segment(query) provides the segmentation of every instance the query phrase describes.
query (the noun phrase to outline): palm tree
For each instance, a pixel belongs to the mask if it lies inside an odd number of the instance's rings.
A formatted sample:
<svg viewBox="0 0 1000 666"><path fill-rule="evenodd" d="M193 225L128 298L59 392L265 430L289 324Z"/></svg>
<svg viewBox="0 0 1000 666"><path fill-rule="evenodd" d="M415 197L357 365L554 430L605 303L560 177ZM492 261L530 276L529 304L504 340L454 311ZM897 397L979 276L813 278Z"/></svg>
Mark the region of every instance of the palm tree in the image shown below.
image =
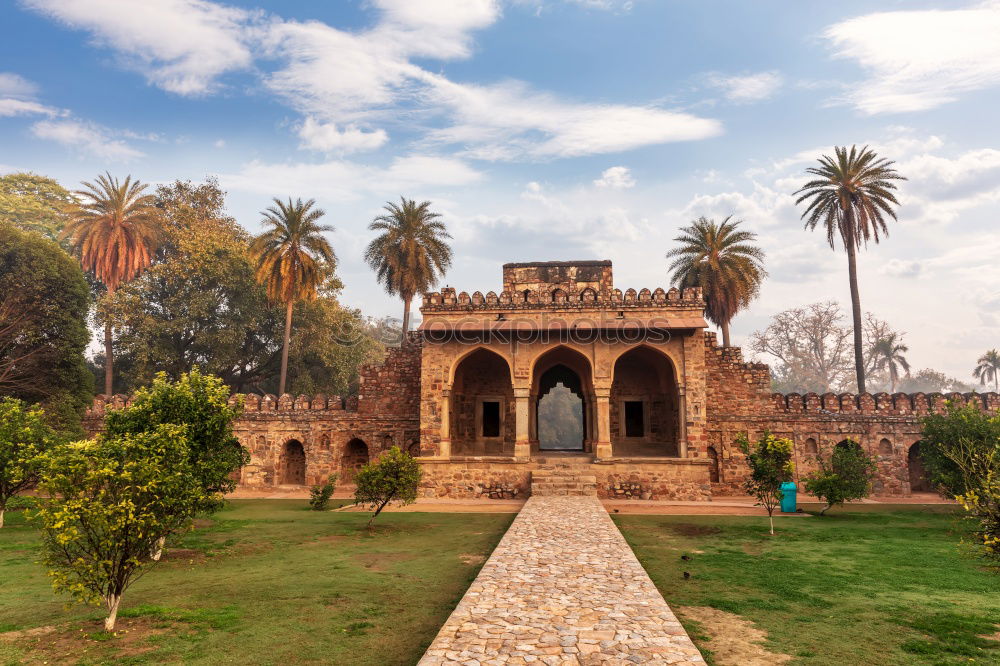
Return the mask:
<svg viewBox="0 0 1000 666"><path fill-rule="evenodd" d="M994 392L1000 392L1000 388L998 388L998 379L1000 379L1000 352L996 349L992 349L983 354L977 361L977 365L973 373L974 377L980 380L981 384L985 385L987 381L994 381Z"/></svg>
<svg viewBox="0 0 1000 666"><path fill-rule="evenodd" d="M397 295L403 299L404 307L402 328L404 343L409 326L410 308L413 297L432 288L451 265L452 251L446 241L451 238L442 222L438 221L440 215L429 210L431 204L428 200L420 204L402 197L400 206L388 201L384 207L386 213L375 217L368 229L382 233L370 242L365 253L365 260L376 273L378 281L382 284L388 293Z"/></svg>
<svg viewBox="0 0 1000 666"><path fill-rule="evenodd" d="M908 350L908 346L904 344L897 333L893 332L877 340L871 349L871 365L874 370L888 370L891 387L891 392L895 393L898 384L900 367L909 376L910 365L904 355Z"/></svg>
<svg viewBox="0 0 1000 666"><path fill-rule="evenodd" d="M108 299L113 296L118 287L134 279L150 265L162 237L161 217L153 195L143 193L147 186L128 176L121 183L109 173L97 176L96 183L82 182L84 189L75 192L80 202L72 211L71 216L62 233L78 256L84 269L92 272L97 279L106 286ZM112 322L108 316L105 322L105 395L112 394L113 371Z"/></svg>
<svg viewBox="0 0 1000 666"><path fill-rule="evenodd" d="M303 202L300 198L294 202L289 198L287 204L274 197L274 205L262 212L265 231L253 239L251 251L256 263L256 279L266 287L269 299L285 305L286 312L279 385L279 396L285 392L293 307L297 301L314 299L329 270L336 264L335 252L322 233L333 231L333 227L317 224L325 212L317 208L313 199Z"/></svg>
<svg viewBox="0 0 1000 666"><path fill-rule="evenodd" d="M835 159L825 155L818 159L820 166L806 169L807 173L816 177L793 194L800 195L795 204L810 201L802 215L806 228L811 230L822 224L826 231L830 247L835 250L835 240L839 236L847 253L853 318L856 376L859 393L865 392L865 371L863 354L861 308L857 277L856 250L871 239L878 244L881 235L888 235L885 217L897 218L894 206L900 205L892 191L898 189L892 181L905 179L891 166L895 163L879 156L866 146L859 150L853 145L849 150L845 147L835 147Z"/></svg>
<svg viewBox="0 0 1000 666"><path fill-rule="evenodd" d="M761 284L767 273L763 267L764 253L755 243L756 233L739 229L740 221L728 216L720 224L703 216L681 229L681 235L673 239L682 245L667 253L666 258L674 259L669 268L672 282L680 288L697 286L702 288L706 304L705 317L722 328L723 346L731 346L729 324L738 311L748 306L759 293Z"/></svg>

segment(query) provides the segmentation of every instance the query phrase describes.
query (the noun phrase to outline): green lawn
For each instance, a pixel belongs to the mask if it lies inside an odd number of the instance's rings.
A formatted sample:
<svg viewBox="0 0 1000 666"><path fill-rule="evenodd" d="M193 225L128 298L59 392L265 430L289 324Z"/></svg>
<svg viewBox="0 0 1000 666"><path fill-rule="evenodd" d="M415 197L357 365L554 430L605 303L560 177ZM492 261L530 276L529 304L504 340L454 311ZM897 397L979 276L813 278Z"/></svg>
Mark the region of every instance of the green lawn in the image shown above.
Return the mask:
<svg viewBox="0 0 1000 666"><path fill-rule="evenodd" d="M776 518L777 536L767 534L767 518L622 515L614 518L666 600L682 615L684 606L708 606L740 615L768 633L768 650L796 657L791 663L841 666L867 664L1000 664L1000 641L983 638L1000 630L1000 572L958 544L967 523L957 520L953 506L872 508L868 505L852 509L836 509L826 517ZM688 621L684 623L696 639L712 630Z"/></svg>
<svg viewBox="0 0 1000 666"><path fill-rule="evenodd" d="M514 517L509 514L390 513L379 516L373 536L363 529L369 514L308 511L304 500L237 500L175 545L173 551L125 594L118 636L110 637L99 632L100 609L66 604L68 597L54 595L38 559L37 534L19 512L8 514L9 524L0 531L0 633L56 625L55 633L0 641L0 663L219 663L292 664L320 663L388 665L416 663Z"/></svg>

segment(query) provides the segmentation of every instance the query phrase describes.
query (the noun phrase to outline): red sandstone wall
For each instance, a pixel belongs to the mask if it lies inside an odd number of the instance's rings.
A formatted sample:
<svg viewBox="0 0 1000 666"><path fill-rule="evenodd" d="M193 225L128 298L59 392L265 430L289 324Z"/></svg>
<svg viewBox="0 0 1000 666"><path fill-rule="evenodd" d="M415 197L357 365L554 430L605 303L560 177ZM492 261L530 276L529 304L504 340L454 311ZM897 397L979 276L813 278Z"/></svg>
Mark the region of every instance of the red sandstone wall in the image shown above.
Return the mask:
<svg viewBox="0 0 1000 666"><path fill-rule="evenodd" d="M392 416L419 419L420 409L420 385L421 345L411 337L409 342L398 348L390 348L386 357L381 364L374 364L362 367L360 374L359 390L357 410L359 415L372 416Z"/></svg>

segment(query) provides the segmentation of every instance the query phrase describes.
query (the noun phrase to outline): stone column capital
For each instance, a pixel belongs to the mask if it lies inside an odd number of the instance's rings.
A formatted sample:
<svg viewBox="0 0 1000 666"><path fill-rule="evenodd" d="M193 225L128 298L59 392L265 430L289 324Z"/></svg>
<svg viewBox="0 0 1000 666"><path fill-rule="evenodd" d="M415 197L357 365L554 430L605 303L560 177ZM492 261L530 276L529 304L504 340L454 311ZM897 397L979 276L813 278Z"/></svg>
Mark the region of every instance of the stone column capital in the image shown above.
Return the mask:
<svg viewBox="0 0 1000 666"><path fill-rule="evenodd" d="M594 387L594 394L595 398L600 399L609 399L611 391L610 387Z"/></svg>
<svg viewBox="0 0 1000 666"><path fill-rule="evenodd" d="M515 399L528 399L530 396L530 388L516 388L516 386L513 390Z"/></svg>

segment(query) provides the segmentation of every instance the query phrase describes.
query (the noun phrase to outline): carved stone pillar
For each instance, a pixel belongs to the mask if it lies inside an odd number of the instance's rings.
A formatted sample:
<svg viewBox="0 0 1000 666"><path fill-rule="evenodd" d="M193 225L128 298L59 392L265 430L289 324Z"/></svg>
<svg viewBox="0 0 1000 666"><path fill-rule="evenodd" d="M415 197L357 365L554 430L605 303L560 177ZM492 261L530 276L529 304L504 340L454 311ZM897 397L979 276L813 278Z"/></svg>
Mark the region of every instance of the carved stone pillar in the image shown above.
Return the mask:
<svg viewBox="0 0 1000 666"><path fill-rule="evenodd" d="M440 420L441 425L440 436L440 446L439 455L444 458L448 458L452 456L451 445L450 408L450 389L444 389L441 393Z"/></svg>
<svg viewBox="0 0 1000 666"><path fill-rule="evenodd" d="M529 459L531 450L530 443L530 388L514 388L515 404L515 435L514 458L519 459Z"/></svg>
<svg viewBox="0 0 1000 666"><path fill-rule="evenodd" d="M683 384L678 387L679 398L678 421L678 457L687 458L687 423L688 419L686 393Z"/></svg>
<svg viewBox="0 0 1000 666"><path fill-rule="evenodd" d="M611 458L613 454L611 440L610 407L610 388L595 388L594 393L595 397L596 417L597 425L594 451L598 459Z"/></svg>

